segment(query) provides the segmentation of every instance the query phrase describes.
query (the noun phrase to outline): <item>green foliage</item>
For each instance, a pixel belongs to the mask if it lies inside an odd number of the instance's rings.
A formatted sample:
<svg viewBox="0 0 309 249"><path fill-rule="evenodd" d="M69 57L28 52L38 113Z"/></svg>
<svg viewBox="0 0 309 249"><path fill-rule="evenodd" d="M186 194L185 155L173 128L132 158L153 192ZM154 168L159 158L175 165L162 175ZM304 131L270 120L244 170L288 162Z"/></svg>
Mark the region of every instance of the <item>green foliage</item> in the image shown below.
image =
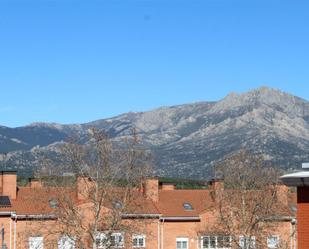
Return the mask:
<svg viewBox="0 0 309 249"><path fill-rule="evenodd" d="M160 177L159 180L160 182L167 183L171 183L175 185L176 187L176 189L207 189L207 185L206 181L205 181L190 179L174 178Z"/></svg>
<svg viewBox="0 0 309 249"><path fill-rule="evenodd" d="M24 187L29 183L29 177L23 176L19 176L18 174L17 179L17 186Z"/></svg>
<svg viewBox="0 0 309 249"><path fill-rule="evenodd" d="M177 190L178 189L207 189L208 187L206 181L196 180L192 179L172 178L164 177L160 177L159 179L160 183L170 183L175 185ZM44 176L46 177L41 177L42 182L46 185L50 186L54 185L59 186L73 186L75 183L75 176ZM25 176L18 176L17 179L17 185L21 187L22 187L26 186L29 182L29 177ZM121 187L126 186L127 182L125 179L118 179L115 181L115 185Z"/></svg>

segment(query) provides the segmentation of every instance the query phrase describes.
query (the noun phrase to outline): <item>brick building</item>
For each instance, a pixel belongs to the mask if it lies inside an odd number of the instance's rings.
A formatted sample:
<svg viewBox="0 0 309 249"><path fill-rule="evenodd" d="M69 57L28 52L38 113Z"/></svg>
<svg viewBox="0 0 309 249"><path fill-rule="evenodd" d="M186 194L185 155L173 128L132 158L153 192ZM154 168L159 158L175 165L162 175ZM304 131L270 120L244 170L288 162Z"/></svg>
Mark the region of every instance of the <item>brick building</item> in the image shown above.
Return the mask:
<svg viewBox="0 0 309 249"><path fill-rule="evenodd" d="M298 238L297 236L298 249L309 249L309 164L305 163L303 166L304 171L285 175L281 177L283 183L288 186L292 186L297 187L297 228Z"/></svg>
<svg viewBox="0 0 309 249"><path fill-rule="evenodd" d="M163 249L225 249L232 248L229 235L217 233L216 229L212 230L216 216L216 196L213 192L224 191L222 184L213 181L209 189L201 189L183 190L175 189L174 185L161 183L156 179L147 179L141 192L142 200L142 208L138 211L123 213L123 219L136 223L147 220L147 223L143 223L145 228L144 232L128 236L122 231L116 231L112 234L115 247L134 248ZM51 188L47 190L38 182L33 181L26 187L16 187L16 172L0 172L0 210L1 240L2 248L17 249L28 248L32 249L53 248L66 249L75 248L73 239L63 234L51 233L58 223L53 211L55 203L53 197L57 190ZM266 237L262 238L265 242L263 248L278 248L277 244L278 240L285 240L290 249L296 248L294 231L295 227L293 216L289 213L280 213L272 221L275 225L275 229L269 232ZM76 190L67 192L80 206L88 204L82 194L83 186L80 182L81 178L78 177ZM289 190L281 187L283 199L287 207L292 205ZM100 240L104 237L103 231L97 236L98 248L101 248ZM47 245L46 240L48 231L52 235L48 237L54 242ZM238 234L240 241L242 235Z"/></svg>

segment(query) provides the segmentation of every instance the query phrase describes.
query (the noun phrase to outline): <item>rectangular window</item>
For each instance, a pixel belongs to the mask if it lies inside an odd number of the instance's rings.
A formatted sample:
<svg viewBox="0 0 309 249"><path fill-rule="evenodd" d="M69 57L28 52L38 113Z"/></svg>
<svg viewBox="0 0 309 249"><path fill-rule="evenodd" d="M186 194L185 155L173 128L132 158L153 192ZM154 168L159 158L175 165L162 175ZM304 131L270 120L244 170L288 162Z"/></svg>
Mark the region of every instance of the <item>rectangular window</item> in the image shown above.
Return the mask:
<svg viewBox="0 0 309 249"><path fill-rule="evenodd" d="M267 245L269 249L275 249L279 247L279 242L280 240L278 235L270 235L269 237L268 235L267 241Z"/></svg>
<svg viewBox="0 0 309 249"><path fill-rule="evenodd" d="M188 246L188 238L176 238L176 249L186 249L190 248Z"/></svg>
<svg viewBox="0 0 309 249"><path fill-rule="evenodd" d="M58 249L75 249L75 242L74 238L72 238L66 235L63 235L59 238L58 243Z"/></svg>
<svg viewBox="0 0 309 249"><path fill-rule="evenodd" d="M111 241L111 246L117 248L123 247L124 245L124 241L123 234L121 233L112 233L111 236L110 243Z"/></svg>
<svg viewBox="0 0 309 249"><path fill-rule="evenodd" d="M123 233L111 233L110 237L107 236L106 233L102 232L99 232L96 237L96 242L97 248L102 249L110 247L115 248L119 248L124 247L124 238Z"/></svg>
<svg viewBox="0 0 309 249"><path fill-rule="evenodd" d="M230 249L231 247L231 236L202 236L201 239L201 248L204 249Z"/></svg>
<svg viewBox="0 0 309 249"><path fill-rule="evenodd" d="M255 236L247 237L249 236L240 236L239 239L239 245L241 249L255 249Z"/></svg>
<svg viewBox="0 0 309 249"><path fill-rule="evenodd" d="M136 248L142 248L146 246L146 239L145 235L133 235L132 239L133 247Z"/></svg>
<svg viewBox="0 0 309 249"><path fill-rule="evenodd" d="M98 234L97 232L96 239L96 245L98 249L102 249L106 247L107 239L105 233L101 232L99 232Z"/></svg>
<svg viewBox="0 0 309 249"><path fill-rule="evenodd" d="M43 237L37 236L35 237L29 237L29 249L42 249L44 248L43 243Z"/></svg>

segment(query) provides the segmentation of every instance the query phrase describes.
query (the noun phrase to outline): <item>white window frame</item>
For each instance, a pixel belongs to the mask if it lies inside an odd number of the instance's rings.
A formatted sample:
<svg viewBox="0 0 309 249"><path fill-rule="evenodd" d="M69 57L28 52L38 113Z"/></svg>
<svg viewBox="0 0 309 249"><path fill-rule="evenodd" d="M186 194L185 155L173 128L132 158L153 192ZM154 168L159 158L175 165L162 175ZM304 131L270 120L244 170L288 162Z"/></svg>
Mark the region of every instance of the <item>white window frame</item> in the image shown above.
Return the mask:
<svg viewBox="0 0 309 249"><path fill-rule="evenodd" d="M106 234L103 232L98 232L96 236L96 240L95 242L97 246L98 249L103 249L104 247L103 241L106 239Z"/></svg>
<svg viewBox="0 0 309 249"><path fill-rule="evenodd" d="M189 249L189 239L186 237L179 237L177 238L176 239L176 249L180 249L178 248L177 247L177 242L186 242L187 244L187 248L184 249ZM180 248L183 249L185 248Z"/></svg>
<svg viewBox="0 0 309 249"><path fill-rule="evenodd" d="M146 236L143 234L134 234L132 237L132 247L135 248L145 248L146 246ZM141 245L140 246L139 241L141 238L143 242L143 245ZM137 245L134 245L134 239L138 240L137 241Z"/></svg>
<svg viewBox="0 0 309 249"><path fill-rule="evenodd" d="M75 238L73 237L71 237L67 235L61 235L58 240L58 249L75 249Z"/></svg>
<svg viewBox="0 0 309 249"><path fill-rule="evenodd" d="M245 240L249 240L250 238L250 249L252 249L256 248L256 240L255 236L250 236L252 237L246 236L241 235L240 237L239 235L239 245L241 249L248 249L246 248L245 247L244 242Z"/></svg>
<svg viewBox="0 0 309 249"><path fill-rule="evenodd" d="M232 237L227 235L208 235L206 236L201 236L200 244L200 248L203 249L229 249L233 248L231 246L229 247L219 247L218 244L218 238L221 237L226 238L228 237L230 245L232 242ZM204 247L203 242L204 242L204 238L208 238L210 242L211 238L212 239L215 239L215 247L212 247L209 242L208 247Z"/></svg>
<svg viewBox="0 0 309 249"><path fill-rule="evenodd" d="M267 248L271 249L275 249L279 247L280 241L280 236L278 235L269 235L267 238ZM275 238L277 239L276 244L277 245L271 245L271 243L270 245L271 241L270 242L271 238Z"/></svg>
<svg viewBox="0 0 309 249"><path fill-rule="evenodd" d="M124 233L120 232L114 232L110 234L110 239L109 243L111 243L111 237L119 238L120 236L122 239L122 243L120 244L116 244L118 243L115 239L116 245L113 245L115 246L109 245L113 248L123 248L124 246ZM98 232L97 237L96 235L96 243L98 247L98 249L104 249L105 247L103 241L106 240L106 232ZM98 244L97 242L98 240L99 242Z"/></svg>
<svg viewBox="0 0 309 249"><path fill-rule="evenodd" d="M121 240L121 244L117 244L119 243L119 241L115 239L115 245L111 247L116 248L120 248L124 247L124 234L120 232L113 232L111 235L111 237L119 238L119 237L123 238Z"/></svg>
<svg viewBox="0 0 309 249"><path fill-rule="evenodd" d="M30 237L29 238L29 249L43 249L44 247L44 240L42 236L32 236Z"/></svg>

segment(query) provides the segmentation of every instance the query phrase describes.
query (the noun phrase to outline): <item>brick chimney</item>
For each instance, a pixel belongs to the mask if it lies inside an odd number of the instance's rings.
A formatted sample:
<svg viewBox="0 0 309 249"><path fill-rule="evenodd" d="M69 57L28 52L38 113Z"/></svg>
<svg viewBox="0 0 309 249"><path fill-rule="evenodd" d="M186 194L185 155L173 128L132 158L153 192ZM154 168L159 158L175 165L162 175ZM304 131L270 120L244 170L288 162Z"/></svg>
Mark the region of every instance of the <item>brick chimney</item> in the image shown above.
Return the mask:
<svg viewBox="0 0 309 249"><path fill-rule="evenodd" d="M209 183L210 189L212 193L213 198L216 200L218 200L218 198L222 197L222 196L224 189L224 180L220 178L221 179L217 178L216 179L212 179Z"/></svg>
<svg viewBox="0 0 309 249"><path fill-rule="evenodd" d="M158 202L159 198L159 182L158 178L149 178L145 180L144 187L144 193L146 197L147 198L155 202Z"/></svg>
<svg viewBox="0 0 309 249"><path fill-rule="evenodd" d="M161 189L165 191L174 190L175 189L175 185L172 183L162 183Z"/></svg>
<svg viewBox="0 0 309 249"><path fill-rule="evenodd" d="M89 177L84 175L79 175L81 176L78 176L76 181L77 193L77 198L80 200L84 200L88 199L89 196L92 190L94 185L90 178Z"/></svg>
<svg viewBox="0 0 309 249"><path fill-rule="evenodd" d="M17 178L16 171L2 171L0 175L1 180L0 180L2 191L2 195L4 196L8 196L12 199L16 199L17 189Z"/></svg>
<svg viewBox="0 0 309 249"><path fill-rule="evenodd" d="M282 204L287 206L288 205L288 201L289 187L285 185L281 184L277 184L279 185L276 185L276 189L277 193L276 193L278 201L279 201L281 205Z"/></svg>
<svg viewBox="0 0 309 249"><path fill-rule="evenodd" d="M30 177L28 186L31 188L42 188L43 186L42 182L38 179L31 179Z"/></svg>

